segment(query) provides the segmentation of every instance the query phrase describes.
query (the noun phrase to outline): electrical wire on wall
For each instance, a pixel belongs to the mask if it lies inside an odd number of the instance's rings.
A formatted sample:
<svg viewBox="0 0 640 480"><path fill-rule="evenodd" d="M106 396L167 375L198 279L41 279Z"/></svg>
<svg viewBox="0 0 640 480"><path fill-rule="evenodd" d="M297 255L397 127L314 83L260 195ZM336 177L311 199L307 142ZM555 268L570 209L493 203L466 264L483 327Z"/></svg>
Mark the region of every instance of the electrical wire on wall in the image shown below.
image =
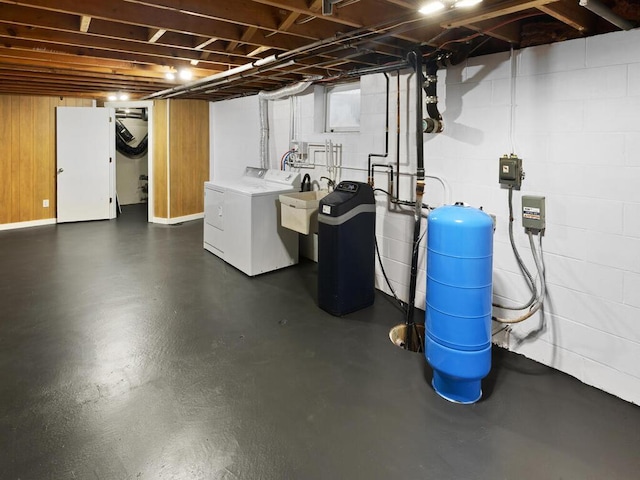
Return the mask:
<svg viewBox="0 0 640 480"><path fill-rule="evenodd" d="M516 93L517 62L517 56L512 44L511 46L510 53L510 114L509 137L511 149L511 154L515 154L515 143L514 139L515 121Z"/></svg>
<svg viewBox="0 0 640 480"><path fill-rule="evenodd" d="M515 243L513 231L513 224L514 220L513 213L513 188L509 186L508 202L509 214L508 225L508 229L510 244L516 258L517 264L523 273L528 286L532 293L532 295L528 302L522 305L514 306L509 306L496 303L493 303L493 306L498 308L510 310L523 310L529 308L536 301L537 293L536 281L523 261Z"/></svg>
<svg viewBox="0 0 640 480"><path fill-rule="evenodd" d="M544 303L544 299L546 294L546 283L544 265L542 258L543 249L542 248L542 235L538 233L539 239L539 245L537 248L533 239L533 232L530 230L527 232L532 253L538 274L537 279L540 283L540 288L539 293L536 297L534 302L526 313L516 318L503 318L495 316L492 316L492 320L501 323L510 324L519 323L533 316L537 311L541 309Z"/></svg>
<svg viewBox="0 0 640 480"><path fill-rule="evenodd" d="M492 303L493 307L504 310L519 311L527 312L515 318L504 318L494 315L491 319L497 322L507 324L519 323L529 318L542 308L546 291L546 283L544 275L544 266L542 262L542 230L526 229L537 273L535 278L525 264L518 250L514 239L513 226L514 221L513 206L513 195L514 185L509 184L508 189L508 232L510 244L518 265L531 292L531 296L527 302L521 305L506 305L499 303ZM517 53L511 46L510 57L510 100L509 123L509 139L511 150L511 157L515 157L515 120L517 65ZM533 239L533 233L539 236L539 253L535 246Z"/></svg>

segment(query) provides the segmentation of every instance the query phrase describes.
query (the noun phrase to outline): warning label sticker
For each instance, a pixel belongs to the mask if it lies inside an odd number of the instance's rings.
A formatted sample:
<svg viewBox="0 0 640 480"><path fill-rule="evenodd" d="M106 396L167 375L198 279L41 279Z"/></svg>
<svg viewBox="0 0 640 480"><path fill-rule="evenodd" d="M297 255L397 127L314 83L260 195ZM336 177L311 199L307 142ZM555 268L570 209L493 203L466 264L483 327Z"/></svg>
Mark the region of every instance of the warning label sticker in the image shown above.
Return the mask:
<svg viewBox="0 0 640 480"><path fill-rule="evenodd" d="M539 220L540 218L540 208L532 207L523 207L523 217L525 218Z"/></svg>

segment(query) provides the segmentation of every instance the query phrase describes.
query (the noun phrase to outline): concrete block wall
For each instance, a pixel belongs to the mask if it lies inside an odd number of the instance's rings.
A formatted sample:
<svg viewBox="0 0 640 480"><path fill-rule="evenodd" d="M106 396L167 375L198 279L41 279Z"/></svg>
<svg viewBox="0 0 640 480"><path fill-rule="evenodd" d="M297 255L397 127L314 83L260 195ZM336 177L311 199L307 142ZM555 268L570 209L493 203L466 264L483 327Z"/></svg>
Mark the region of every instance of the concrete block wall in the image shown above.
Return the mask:
<svg viewBox="0 0 640 480"><path fill-rule="evenodd" d="M640 364L634 360L640 353L640 239L638 235L640 191L637 145L640 141L640 92L638 78L640 31L629 31L525 49L516 53L514 126L512 136L509 131L512 75L510 54L502 54L474 59L442 73L445 123L450 127L442 137L433 140L432 167L456 175L451 180L454 195L495 213L498 219L494 266L494 295L504 301L526 299L526 292L508 243L506 191L497 188L496 158L512 149L523 159L526 177L521 191L514 194L514 208L519 211L521 194L546 195L547 231L543 241L548 293L544 313L516 326L504 342L511 349L570 374L587 383L632 402L640 404ZM517 213L515 222L516 240L523 256L532 268L530 250ZM454 103L463 103L454 119L448 107L452 94ZM483 138L476 145L474 136Z"/></svg>
<svg viewBox="0 0 640 480"><path fill-rule="evenodd" d="M546 196L547 230L543 243L548 291L544 312L514 327L510 333L496 338L496 342L628 401L640 404L640 275L640 49L640 29L519 50L513 60L509 52L474 58L439 73L439 105L446 127L444 134L424 137L426 173L443 179L447 189L436 178L427 181L426 201L434 206L461 200L497 215L494 257L494 298L504 302L525 302L529 294L508 242L507 192L498 185L498 157L512 151L523 159L526 178L521 191L514 194L516 244L530 269L534 269L528 238L524 235L519 214L522 194ZM384 76L373 75L361 78L363 126L358 134L326 134L318 132L314 120L318 106L312 91L292 100L273 101L271 140L278 157L287 150L292 117L298 140L323 143L327 138L343 145L341 179L366 180L366 154L384 151ZM378 194L377 236L387 274L400 298L407 299L413 218L410 214L389 211L384 195ZM415 167L412 74L404 71L401 77L401 141L402 198L411 199ZM422 245L416 306L425 307L425 259ZM392 119L395 106L395 75L391 75ZM388 292L378 267L377 288ZM376 185L386 189L385 175L376 176ZM390 150L395 161L395 135L390 136ZM396 131L393 119L389 129Z"/></svg>
<svg viewBox="0 0 640 480"><path fill-rule="evenodd" d="M220 102L210 103L210 180L227 180L240 177L247 166L260 167L260 131L259 104L257 95Z"/></svg>

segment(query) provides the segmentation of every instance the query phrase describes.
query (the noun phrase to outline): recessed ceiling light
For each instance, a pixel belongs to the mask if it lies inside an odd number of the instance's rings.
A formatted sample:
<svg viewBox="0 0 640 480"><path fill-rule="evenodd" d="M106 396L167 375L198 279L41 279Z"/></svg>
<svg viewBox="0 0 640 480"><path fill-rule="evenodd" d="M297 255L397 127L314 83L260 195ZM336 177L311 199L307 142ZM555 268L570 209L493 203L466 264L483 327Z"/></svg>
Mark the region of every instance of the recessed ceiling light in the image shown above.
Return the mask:
<svg viewBox="0 0 640 480"><path fill-rule="evenodd" d="M108 96L108 100L111 101L115 101L117 100L117 96L115 94L111 94Z"/></svg>
<svg viewBox="0 0 640 480"><path fill-rule="evenodd" d="M192 79L193 75L190 69L188 69L184 68L186 69L181 69L179 72L179 76L181 80L183 80L187 81Z"/></svg>
<svg viewBox="0 0 640 480"><path fill-rule="evenodd" d="M176 78L174 73L172 72L168 72L165 74L165 78L168 80L172 81Z"/></svg>
<svg viewBox="0 0 640 480"><path fill-rule="evenodd" d="M125 101L129 99L129 95L124 93L123 93L119 95L119 100L124 101Z"/></svg>
<svg viewBox="0 0 640 480"><path fill-rule="evenodd" d="M426 15L432 14L441 10L445 8L445 6L443 2L436 0L425 4L419 9L419 13Z"/></svg>

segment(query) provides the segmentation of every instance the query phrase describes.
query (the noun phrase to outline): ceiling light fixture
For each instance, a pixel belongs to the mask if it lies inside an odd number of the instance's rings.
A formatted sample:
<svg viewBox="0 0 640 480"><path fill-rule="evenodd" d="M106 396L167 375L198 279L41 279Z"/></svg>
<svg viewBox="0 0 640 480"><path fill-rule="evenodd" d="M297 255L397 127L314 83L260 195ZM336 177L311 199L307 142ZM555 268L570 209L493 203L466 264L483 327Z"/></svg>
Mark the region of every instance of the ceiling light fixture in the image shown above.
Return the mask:
<svg viewBox="0 0 640 480"><path fill-rule="evenodd" d="M436 0L425 4L419 9L419 13L425 15L429 15L437 12L445 8L445 4L440 1Z"/></svg>
<svg viewBox="0 0 640 480"><path fill-rule="evenodd" d="M121 93L120 95L119 93L119 100L121 101L125 101L129 99L129 95L125 93Z"/></svg>
<svg viewBox="0 0 640 480"><path fill-rule="evenodd" d="M113 94L109 94L108 96L108 100L111 101L116 101L117 99L117 95Z"/></svg>
<svg viewBox="0 0 640 480"><path fill-rule="evenodd" d="M181 80L188 81L192 79L193 78L193 74L191 70L186 68L179 70L179 77Z"/></svg>
<svg viewBox="0 0 640 480"><path fill-rule="evenodd" d="M431 15L445 9L460 8L466 8L471 7L478 4L484 0L434 0L425 4L419 9L419 13L426 15Z"/></svg>
<svg viewBox="0 0 640 480"><path fill-rule="evenodd" d="M175 79L176 77L174 73L172 72L168 72L165 74L165 78L170 81L176 80Z"/></svg>

